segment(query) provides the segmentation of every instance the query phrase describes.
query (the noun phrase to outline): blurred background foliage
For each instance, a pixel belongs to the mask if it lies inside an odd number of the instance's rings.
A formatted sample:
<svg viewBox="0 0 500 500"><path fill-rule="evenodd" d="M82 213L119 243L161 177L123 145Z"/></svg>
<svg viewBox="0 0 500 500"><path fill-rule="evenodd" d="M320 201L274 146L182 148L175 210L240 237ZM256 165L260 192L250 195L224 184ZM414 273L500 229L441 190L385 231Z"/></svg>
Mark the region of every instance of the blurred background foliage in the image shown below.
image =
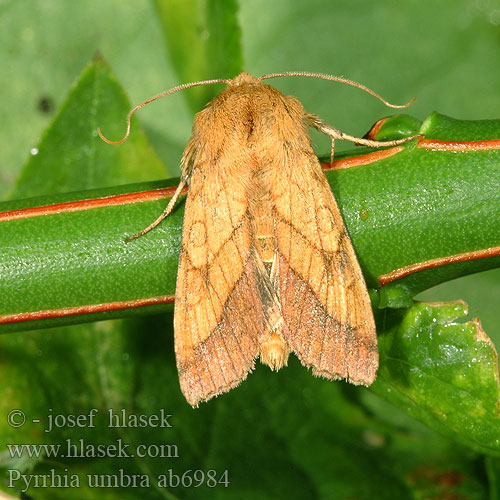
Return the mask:
<svg viewBox="0 0 500 500"><path fill-rule="evenodd" d="M222 36L220 53L205 52L193 41L206 39L219 18L205 19L201 13L206 6L216 12L217 0L118 1L4 0L0 4L2 127L0 154L0 198L7 198L22 168L78 75L98 50L104 56L133 104L184 81L193 73L199 78L233 76L241 62L245 70L257 75L276 71L303 70L336 74L362 82L397 104L419 96L409 112L422 120L434 110L461 119L499 119L500 100L500 3L492 0L412 0L402 3L394 0L335 2L328 0L287 1L241 0L235 18L241 29L241 39ZM154 489L119 492L131 498L500 498L498 459L486 458L425 428L369 391L315 380L295 363L269 381L270 374L259 368L240 389L194 412L186 406L178 390L170 336L161 332L169 319L153 317L140 325L132 320L117 329L109 323L11 336L0 345L0 357L17 363L17 368L5 365L2 377L6 400L27 404L26 391L33 391L31 409L42 413L49 403L66 412L84 410L97 402L91 395L95 390L106 404L126 405L135 397L133 408L169 407L180 424L175 439L185 457L175 467L233 468L235 489L193 490L173 493ZM307 109L351 135L363 135L374 121L389 113L379 102L353 88L300 78L272 81L283 92L298 96ZM208 95L204 92L169 97L140 112L139 120L166 168L164 176L179 176L178 161L190 134L193 113ZM479 316L488 335L500 346L498 311L500 296L500 272L492 271L450 282L422 294L428 300L467 300L471 316ZM33 498L116 498L114 490L105 493L82 489L73 493L37 490ZM73 367L39 364L42 342L55 358L71 360ZM67 394L42 385L54 376L68 381ZM153 461L126 466L151 473L166 467ZM314 133L315 148L320 155L329 151L328 140ZM117 466L108 464L79 464L80 470L115 470ZM84 359L74 357L67 347L78 338ZM125 361L139 354L149 365L130 367ZM102 364L116 365L112 380L103 378ZM170 435L150 434L148 440L170 439ZM28 442L40 438L35 433L24 436ZM131 376L133 369L142 371L140 378ZM338 145L338 149L351 149L351 144ZM244 439L227 439L245 433ZM287 385L286 398L279 390ZM165 374L157 371L165 363ZM146 337L137 340L138 330Z"/></svg>

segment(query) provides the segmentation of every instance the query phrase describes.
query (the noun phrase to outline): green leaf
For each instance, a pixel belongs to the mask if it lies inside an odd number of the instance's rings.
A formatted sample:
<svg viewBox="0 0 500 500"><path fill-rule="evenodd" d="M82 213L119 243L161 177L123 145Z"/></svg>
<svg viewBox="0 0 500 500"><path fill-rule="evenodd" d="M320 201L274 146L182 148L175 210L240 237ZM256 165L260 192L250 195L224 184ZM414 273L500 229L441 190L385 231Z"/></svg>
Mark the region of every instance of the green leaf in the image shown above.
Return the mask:
<svg viewBox="0 0 500 500"><path fill-rule="evenodd" d="M363 389L315 378L293 358L287 368L275 374L261 364L239 388L195 410L189 407L179 390L174 356L171 314L138 321L96 323L90 331L87 325L1 337L1 356L0 385L9 387L0 400L0 414L5 415L14 407L26 412L28 423L21 428L10 428L3 417L0 421L0 443L46 443L67 446L68 439L78 446L82 438L86 445L113 445L121 438L133 453L139 445L149 446L151 455L160 445L176 445L179 457L107 457L98 459L42 458L32 472L40 475L54 469L59 473L80 474L81 485L71 498L101 498L104 492L111 498L170 498L167 491L154 488L154 478L170 470L179 476L189 469L229 471L230 488L176 488L173 494L178 498L232 498L247 499L359 498L390 499L411 497L412 492L431 488L421 477L424 470L436 476L436 481L445 474L462 477L460 483L447 490L467 494L466 498L481 499L485 488L475 477L475 469L468 452L433 433ZM85 488L86 474L116 474L120 468L128 474L147 474L151 481L150 488L107 489ZM116 414L124 409L128 415L158 415L162 409L171 414L170 427L115 428L109 426L109 408ZM93 407L99 409L91 427L89 417L83 427L54 427L48 433L49 415L88 415ZM67 489L40 488L27 491L41 499L68 498ZM40 425L30 421L37 418L41 419Z"/></svg>
<svg viewBox="0 0 500 500"><path fill-rule="evenodd" d="M382 334L379 338L379 348L381 361L377 380L372 387L375 392L431 427L483 453L490 453L500 456L500 436L498 358L494 346L482 329L478 319L464 324L461 320L467 315L467 306L462 302L440 304L418 303L406 311L385 311L378 316Z"/></svg>
<svg viewBox="0 0 500 500"><path fill-rule="evenodd" d="M241 31L237 17L238 11L238 4L236 0L154 0L159 15L167 45L167 50L176 69L181 83L185 83L218 78L232 78L242 71ZM213 97L218 93L218 89L213 86L205 86L186 91L186 94L193 112L197 112ZM182 30L176 29L182 25Z"/></svg>
<svg viewBox="0 0 500 500"><path fill-rule="evenodd" d="M11 198L18 198L35 196L122 184L122 183L164 177L165 171L134 116L132 123L135 132L122 148L110 148L98 137L97 128L101 127L104 133L112 138L122 136L124 132L124 118L131 107L121 87L102 58L98 56L85 69L63 104L24 168L11 194Z"/></svg>

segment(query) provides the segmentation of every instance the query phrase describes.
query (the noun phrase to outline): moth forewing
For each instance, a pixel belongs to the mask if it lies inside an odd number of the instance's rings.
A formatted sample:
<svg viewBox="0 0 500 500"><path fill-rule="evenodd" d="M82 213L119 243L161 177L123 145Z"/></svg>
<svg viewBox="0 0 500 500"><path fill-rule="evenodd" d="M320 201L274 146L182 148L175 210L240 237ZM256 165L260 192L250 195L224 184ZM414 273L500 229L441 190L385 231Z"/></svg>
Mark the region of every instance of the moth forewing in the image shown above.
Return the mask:
<svg viewBox="0 0 500 500"><path fill-rule="evenodd" d="M192 156L193 160L185 211L182 242L177 281L174 322L176 356L181 388L189 403L194 406L237 385L254 366L254 361L258 354L258 339L262 326L262 309L257 289L254 266L251 256L252 247L248 214L248 201L243 179L229 174L233 164L224 161L205 139L213 120L211 114L199 114L194 121ZM191 161L191 157L185 157L187 162Z"/></svg>
<svg viewBox="0 0 500 500"><path fill-rule="evenodd" d="M285 335L287 343L303 364L312 368L314 374L333 379L344 378L354 383L369 385L374 380L378 365L377 340L371 305L361 270L334 197L310 144L310 137L303 124L307 116L300 102L295 99L282 96L284 107L293 117L300 116L293 131L293 141L286 143L277 141L274 152L275 162L269 187L271 195L279 268L278 289L283 317L286 325Z"/></svg>

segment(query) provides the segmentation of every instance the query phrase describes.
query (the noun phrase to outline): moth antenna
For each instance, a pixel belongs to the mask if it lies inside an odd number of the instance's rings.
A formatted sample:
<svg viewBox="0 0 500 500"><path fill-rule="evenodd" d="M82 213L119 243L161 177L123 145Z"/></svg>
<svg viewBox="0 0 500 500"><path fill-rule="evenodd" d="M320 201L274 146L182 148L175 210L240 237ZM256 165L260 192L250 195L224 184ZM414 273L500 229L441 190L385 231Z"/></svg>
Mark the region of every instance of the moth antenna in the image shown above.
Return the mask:
<svg viewBox="0 0 500 500"><path fill-rule="evenodd" d="M224 83L229 83L230 79L214 79L210 80L206 80L182 84L162 92L142 102L131 109L127 116L127 123L126 132L122 139L115 141L105 138L99 126L98 131L99 137L108 144L119 145L126 141L130 134L131 122L131 118L134 113L141 108L154 101L181 90L197 86Z"/></svg>
<svg viewBox="0 0 500 500"><path fill-rule="evenodd" d="M406 104L402 105L395 105L388 102L378 94L364 85L354 81L340 77L321 73L299 72L286 72L282 73L271 73L260 77L261 80L279 77L300 76L317 78L332 81L343 83L356 87L370 94L378 99L387 106L393 108L400 109L408 107L416 100L416 96Z"/></svg>

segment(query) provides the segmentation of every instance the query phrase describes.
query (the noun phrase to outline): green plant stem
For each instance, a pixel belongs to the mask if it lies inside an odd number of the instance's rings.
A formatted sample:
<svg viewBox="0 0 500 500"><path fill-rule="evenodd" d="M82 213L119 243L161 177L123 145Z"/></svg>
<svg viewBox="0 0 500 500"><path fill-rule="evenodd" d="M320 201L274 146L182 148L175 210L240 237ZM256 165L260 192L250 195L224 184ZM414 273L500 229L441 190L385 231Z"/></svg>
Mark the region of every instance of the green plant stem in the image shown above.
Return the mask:
<svg viewBox="0 0 500 500"><path fill-rule="evenodd" d="M400 152L386 159L359 167L329 171L326 174L339 204L369 287L379 290L378 276L413 263L500 245L500 151L444 152L418 148L414 140ZM160 213L167 200L140 202L0 222L0 245L2 249L0 268L0 315L151 298L174 295L176 271L181 234L184 203L182 197L174 211L156 230L127 244L124 239L144 227ZM380 294L379 306L403 307L413 295L440 282L470 273L499 266L500 258L494 257L443 266L414 274L385 286ZM175 185L175 180L57 195L0 204L1 211L86 199ZM95 314L1 325L1 331L11 331L167 310L171 305L164 304ZM469 123L476 139L500 136L500 122L454 122L435 113L423 125L428 137L435 137L437 131L444 137L453 135L453 128L463 129Z"/></svg>

